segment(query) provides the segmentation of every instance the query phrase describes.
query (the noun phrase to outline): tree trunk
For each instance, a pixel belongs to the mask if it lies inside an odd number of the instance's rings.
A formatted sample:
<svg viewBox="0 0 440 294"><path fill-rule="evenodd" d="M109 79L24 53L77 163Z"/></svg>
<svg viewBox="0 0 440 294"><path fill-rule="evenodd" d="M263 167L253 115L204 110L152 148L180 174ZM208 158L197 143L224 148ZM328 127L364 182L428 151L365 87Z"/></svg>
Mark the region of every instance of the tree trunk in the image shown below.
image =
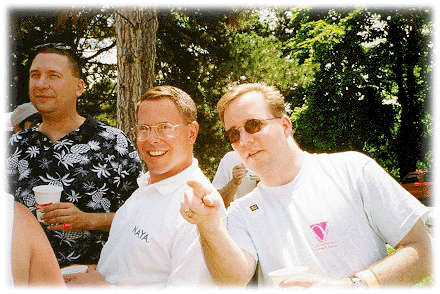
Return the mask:
<svg viewBox="0 0 440 294"><path fill-rule="evenodd" d="M136 104L142 95L147 89L152 87L155 78L154 69L156 50L156 33L158 24L157 17L157 13L154 9L136 8L130 9L120 9L115 14L115 25L117 40L117 59L118 75L117 110L117 126L126 133L132 142L136 145L135 132L132 128L137 124L137 119L135 111Z"/></svg>
<svg viewBox="0 0 440 294"><path fill-rule="evenodd" d="M394 74L398 89L398 101L401 106L401 118L400 125L397 136L397 151L400 179L403 179L408 173L416 170L417 166L418 160L422 159L423 127L421 119L423 114L423 105L419 98L419 92L414 71L419 61L417 43L417 28L411 17L408 16L400 26L397 25L390 27L390 36L393 40L395 59Z"/></svg>

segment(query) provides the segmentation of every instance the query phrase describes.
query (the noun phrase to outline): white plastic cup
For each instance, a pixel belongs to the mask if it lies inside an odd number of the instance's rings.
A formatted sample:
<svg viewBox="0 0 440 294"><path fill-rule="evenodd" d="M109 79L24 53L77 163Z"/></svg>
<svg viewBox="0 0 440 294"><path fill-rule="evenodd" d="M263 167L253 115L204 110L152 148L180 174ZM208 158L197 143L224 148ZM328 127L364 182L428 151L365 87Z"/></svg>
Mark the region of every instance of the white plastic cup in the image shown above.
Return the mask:
<svg viewBox="0 0 440 294"><path fill-rule="evenodd" d="M61 274L64 275L69 274L86 273L88 269L88 266L86 265L72 265L74 266L69 266L61 269Z"/></svg>
<svg viewBox="0 0 440 294"><path fill-rule="evenodd" d="M299 266L297 267L283 268L269 273L268 275L272 280L273 285L277 287L283 281L292 278L303 276L307 274L309 268L306 266Z"/></svg>
<svg viewBox="0 0 440 294"><path fill-rule="evenodd" d="M61 194L63 188L59 186L51 185L40 185L42 186L37 186L33 188L34 193L35 195L35 199L37 206L37 217L38 221L42 222L41 217L42 213L40 211L39 207L44 206L42 207L47 206L52 203L56 203L60 202Z"/></svg>

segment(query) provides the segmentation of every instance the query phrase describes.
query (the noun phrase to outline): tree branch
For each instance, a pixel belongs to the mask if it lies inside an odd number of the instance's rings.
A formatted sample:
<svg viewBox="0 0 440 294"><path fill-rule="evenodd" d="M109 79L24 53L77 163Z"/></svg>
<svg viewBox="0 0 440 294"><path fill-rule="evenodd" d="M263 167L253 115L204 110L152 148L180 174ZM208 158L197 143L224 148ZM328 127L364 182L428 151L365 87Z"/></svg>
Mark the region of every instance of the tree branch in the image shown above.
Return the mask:
<svg viewBox="0 0 440 294"><path fill-rule="evenodd" d="M114 12L117 14L128 22L132 27L136 29L136 26L126 17L117 11Z"/></svg>
<svg viewBox="0 0 440 294"><path fill-rule="evenodd" d="M96 53L91 56L87 58L84 59L87 61L88 61L96 57L102 53L109 50L110 49L116 46L116 39L112 44L106 47L99 49Z"/></svg>

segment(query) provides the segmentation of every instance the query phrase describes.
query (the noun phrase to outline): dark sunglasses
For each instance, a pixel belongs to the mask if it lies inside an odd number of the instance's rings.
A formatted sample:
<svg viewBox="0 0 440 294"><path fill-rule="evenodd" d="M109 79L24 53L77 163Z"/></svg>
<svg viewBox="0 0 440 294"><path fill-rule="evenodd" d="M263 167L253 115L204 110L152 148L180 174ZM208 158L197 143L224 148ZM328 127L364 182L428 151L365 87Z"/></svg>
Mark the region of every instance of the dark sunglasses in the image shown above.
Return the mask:
<svg viewBox="0 0 440 294"><path fill-rule="evenodd" d="M263 119L250 119L245 122L244 127L245 131L250 134L253 134L258 132L262 130L263 125L263 121L278 119L277 117L273 117L275 118ZM226 138L230 144L233 144L240 140L240 133L239 128L232 128L225 132L225 134Z"/></svg>
<svg viewBox="0 0 440 294"><path fill-rule="evenodd" d="M64 43L45 43L47 44L38 45L31 49L34 51L41 51L45 49L51 48L59 50L69 51L73 48L68 45Z"/></svg>

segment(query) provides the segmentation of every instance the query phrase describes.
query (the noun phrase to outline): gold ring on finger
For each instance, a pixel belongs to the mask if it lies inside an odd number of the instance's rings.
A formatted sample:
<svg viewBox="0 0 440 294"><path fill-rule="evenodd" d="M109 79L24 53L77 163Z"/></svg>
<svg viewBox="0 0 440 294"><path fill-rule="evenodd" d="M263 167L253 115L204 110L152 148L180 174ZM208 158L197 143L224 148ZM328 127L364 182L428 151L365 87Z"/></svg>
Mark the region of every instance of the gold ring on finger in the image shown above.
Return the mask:
<svg viewBox="0 0 440 294"><path fill-rule="evenodd" d="M193 217L195 213L189 208L188 207L185 211L185 214L190 218L192 218Z"/></svg>

